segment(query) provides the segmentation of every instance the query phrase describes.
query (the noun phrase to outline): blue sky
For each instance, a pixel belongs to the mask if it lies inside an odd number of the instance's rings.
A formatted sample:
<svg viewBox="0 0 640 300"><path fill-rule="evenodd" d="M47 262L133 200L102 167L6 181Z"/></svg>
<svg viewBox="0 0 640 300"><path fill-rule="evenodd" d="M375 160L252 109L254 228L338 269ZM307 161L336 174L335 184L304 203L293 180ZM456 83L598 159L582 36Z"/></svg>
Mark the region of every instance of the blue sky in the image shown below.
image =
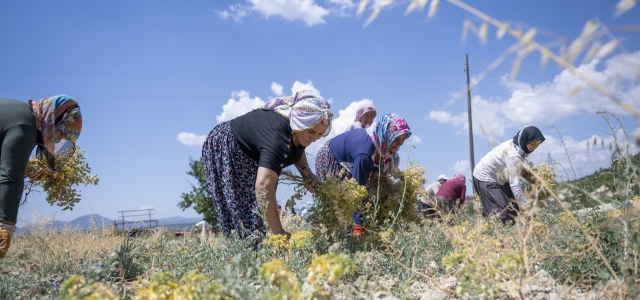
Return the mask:
<svg viewBox="0 0 640 300"><path fill-rule="evenodd" d="M374 9L387 1L369 1L362 16L355 16L359 1L348 0L116 1L1 1L0 7L0 96L26 101L66 93L79 101L84 115L84 127L79 142L94 173L101 177L98 187L81 187L82 200L73 211L62 211L47 204L42 194L30 195L27 205L22 207L18 219L31 220L35 210L64 221L93 212L113 219L117 211L154 207L158 218L175 216L196 217L196 212L177 208L181 193L189 191L188 158L199 159L202 140L218 122L238 116L270 98L313 87L331 101L336 118L332 135L351 122L359 101L372 100L379 113L395 112L406 118L415 136L403 146L403 167L408 157L426 168L425 178L432 183L441 172L451 177L456 171L470 175L465 86L464 57L468 53L472 81L518 41L509 35L496 39L497 28L490 26L485 45L470 31L465 44L460 43L465 19L480 28L481 19L446 1L441 1L433 18L427 17L432 1L422 9L403 15L412 1L399 1L382 8L376 20L363 27ZM518 55L510 55L474 86L472 93L476 164L492 147L488 135L480 131L480 125L491 133L497 143L511 138L525 124L538 126L548 138L529 159L533 162L546 162L548 154L570 169L556 130L547 130L552 124L562 132L577 175L586 175L610 163L608 148L585 146L594 136L608 145L610 129L596 110L606 110L619 115L630 134L638 131L638 123L628 113L551 62L541 69L540 54L533 52L524 58L515 79L508 76ZM524 32L535 26L535 41L557 53L580 35L586 22L592 20L609 28L598 27L596 40L604 44L616 36L620 46L598 60L584 60L580 54L574 62L578 69L636 109L640 108L640 55L639 10L638 6L615 18L617 1L472 1L465 3ZM278 188L279 200L284 201L289 189ZM322 140L307 149L312 156L322 144Z"/></svg>

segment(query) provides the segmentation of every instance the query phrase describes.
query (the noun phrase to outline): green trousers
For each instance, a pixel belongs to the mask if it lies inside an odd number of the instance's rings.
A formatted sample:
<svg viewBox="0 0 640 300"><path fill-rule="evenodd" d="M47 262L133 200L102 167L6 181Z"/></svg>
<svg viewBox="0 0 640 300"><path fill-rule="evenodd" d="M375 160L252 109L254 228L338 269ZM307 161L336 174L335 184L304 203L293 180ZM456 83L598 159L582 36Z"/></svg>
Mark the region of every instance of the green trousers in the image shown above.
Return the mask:
<svg viewBox="0 0 640 300"><path fill-rule="evenodd" d="M0 98L0 220L16 222L21 198L23 193L25 173L25 170L30 156L36 143L37 133L35 118L26 103L12 99Z"/></svg>

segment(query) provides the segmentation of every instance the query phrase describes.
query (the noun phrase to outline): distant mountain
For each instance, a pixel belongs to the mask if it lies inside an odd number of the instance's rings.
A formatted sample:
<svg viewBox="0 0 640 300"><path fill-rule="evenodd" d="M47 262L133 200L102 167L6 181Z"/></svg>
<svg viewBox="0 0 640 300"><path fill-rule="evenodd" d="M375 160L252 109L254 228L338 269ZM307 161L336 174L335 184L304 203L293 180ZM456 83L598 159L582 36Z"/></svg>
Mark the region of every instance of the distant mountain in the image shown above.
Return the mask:
<svg viewBox="0 0 640 300"><path fill-rule="evenodd" d="M91 228L93 222L99 228L108 228L114 225L114 220L102 216L97 214L92 215L85 215L69 221L62 221L56 220L52 225L59 230L67 226L80 229L81 230L87 230ZM171 217L167 218L158 219L158 226L163 226L181 224L179 225L190 224L194 224L203 220L202 218ZM29 230L35 226L26 225L26 226L19 227L17 233ZM121 220L115 220L119 227L120 225L119 221ZM135 224L127 224L127 227L131 227ZM141 222L145 222L144 218L138 220ZM126 219L129 221L136 221L133 219Z"/></svg>
<svg viewBox="0 0 640 300"><path fill-rule="evenodd" d="M74 227L78 227L82 229L90 229L92 220L94 217L95 223L99 228L108 227L112 226L115 221L108 218L100 216L102 215L94 214L96 215L85 215L77 218L67 223Z"/></svg>
<svg viewBox="0 0 640 300"><path fill-rule="evenodd" d="M171 218L167 218L159 219L158 222L159 226L165 225L182 224L194 224L199 222L203 220L203 218L195 218L175 217L169 217Z"/></svg>

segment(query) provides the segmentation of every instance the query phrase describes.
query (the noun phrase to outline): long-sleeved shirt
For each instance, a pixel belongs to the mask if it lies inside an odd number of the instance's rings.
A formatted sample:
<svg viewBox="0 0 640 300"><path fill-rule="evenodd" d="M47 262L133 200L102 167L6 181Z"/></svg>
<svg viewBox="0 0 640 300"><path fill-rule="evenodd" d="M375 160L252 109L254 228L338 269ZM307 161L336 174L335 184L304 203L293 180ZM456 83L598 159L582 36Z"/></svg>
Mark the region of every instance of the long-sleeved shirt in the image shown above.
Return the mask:
<svg viewBox="0 0 640 300"><path fill-rule="evenodd" d="M454 201L459 198L460 199L459 206L463 205L465 202L466 185L464 181L456 180L448 180L440 186L438 191L434 196L441 196L446 198L450 201Z"/></svg>
<svg viewBox="0 0 640 300"><path fill-rule="evenodd" d="M341 163L351 163L352 167L349 171L351 172L352 176L358 183L360 185L364 186L374 170L373 156L375 152L375 146L365 129L355 129L341 134L333 138L330 142L329 148L335 159Z"/></svg>
<svg viewBox="0 0 640 300"><path fill-rule="evenodd" d="M526 155L524 151L514 144L511 139L497 146L481 159L474 169L473 176L480 181L489 182L494 182L500 185L508 183L519 205L524 206L529 206L520 183L520 176Z"/></svg>
<svg viewBox="0 0 640 300"><path fill-rule="evenodd" d="M426 190L427 194L427 199L432 199L441 187L441 183L438 181L436 181L428 186L427 186Z"/></svg>

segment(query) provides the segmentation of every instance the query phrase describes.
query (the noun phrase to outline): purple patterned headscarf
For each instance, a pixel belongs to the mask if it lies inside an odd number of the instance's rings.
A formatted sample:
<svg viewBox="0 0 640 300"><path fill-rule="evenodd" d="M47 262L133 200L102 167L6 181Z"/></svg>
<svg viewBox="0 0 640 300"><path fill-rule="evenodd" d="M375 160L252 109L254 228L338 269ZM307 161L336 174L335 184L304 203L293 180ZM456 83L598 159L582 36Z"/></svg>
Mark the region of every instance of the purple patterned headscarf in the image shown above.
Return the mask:
<svg viewBox="0 0 640 300"><path fill-rule="evenodd" d="M371 126L367 127L366 132L371 138L378 152L380 153L382 161L380 168L383 173L390 173L396 169L399 164L399 154L389 152L389 148L395 139L403 134L407 134L407 138L411 136L411 131L405 119L393 113L390 114L385 114L375 119Z"/></svg>
<svg viewBox="0 0 640 300"><path fill-rule="evenodd" d="M280 97L272 99L266 102L262 108L272 109L288 119L291 127L294 132L302 131L310 128L319 123L329 126L322 137L328 136L331 129L331 122L334 114L331 112L329 102L319 95L316 91L310 90L303 90L296 93L294 97Z"/></svg>
<svg viewBox="0 0 640 300"><path fill-rule="evenodd" d="M363 115L368 112L371 111L376 112L376 110L372 103L366 102L364 103L362 103L357 110L354 122L359 122Z"/></svg>

